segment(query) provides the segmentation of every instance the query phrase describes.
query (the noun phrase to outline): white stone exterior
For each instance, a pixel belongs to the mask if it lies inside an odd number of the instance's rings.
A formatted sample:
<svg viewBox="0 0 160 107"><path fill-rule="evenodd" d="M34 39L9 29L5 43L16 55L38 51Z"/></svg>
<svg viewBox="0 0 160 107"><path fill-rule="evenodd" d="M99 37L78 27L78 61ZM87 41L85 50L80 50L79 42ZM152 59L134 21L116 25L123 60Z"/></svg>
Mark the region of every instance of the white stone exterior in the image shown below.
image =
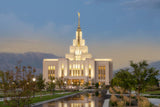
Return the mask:
<svg viewBox="0 0 160 107"><path fill-rule="evenodd" d="M50 77L59 78L65 78L63 79L67 80L67 84L70 85L80 83L78 84L82 85L86 82L89 82L90 85L92 85L92 83L98 83L100 84L105 83L105 85L109 85L110 81L112 78L112 70L113 66L112 63L112 59L94 59L90 53L88 53L88 48L85 44L85 40L82 37L82 32L80 26L80 21L76 32L76 37L73 41L73 45L71 46L70 47L70 53L66 54L65 58L53 59L44 59L43 62L43 78L47 81L45 82L50 81Z"/></svg>

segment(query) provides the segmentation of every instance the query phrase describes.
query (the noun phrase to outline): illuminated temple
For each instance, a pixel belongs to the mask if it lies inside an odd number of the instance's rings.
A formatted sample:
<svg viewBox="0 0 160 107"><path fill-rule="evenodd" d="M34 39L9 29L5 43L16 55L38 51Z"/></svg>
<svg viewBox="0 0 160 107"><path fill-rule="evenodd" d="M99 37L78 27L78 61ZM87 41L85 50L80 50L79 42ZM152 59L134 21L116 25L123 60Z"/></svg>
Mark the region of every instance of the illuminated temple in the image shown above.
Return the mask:
<svg viewBox="0 0 160 107"><path fill-rule="evenodd" d="M94 59L90 53L88 53L88 48L85 44L85 40L82 37L82 33L80 25L80 13L78 13L78 27L76 33L76 37L77 38L73 39L73 45L70 46L70 53L66 54L65 57L66 58L52 59L44 59L43 62L43 78L47 81L45 82L50 81L50 77L59 78L65 79L68 86L75 84L83 85L84 83L88 82L90 86L91 85L97 83L102 84L109 85L110 81L112 78L112 59Z"/></svg>

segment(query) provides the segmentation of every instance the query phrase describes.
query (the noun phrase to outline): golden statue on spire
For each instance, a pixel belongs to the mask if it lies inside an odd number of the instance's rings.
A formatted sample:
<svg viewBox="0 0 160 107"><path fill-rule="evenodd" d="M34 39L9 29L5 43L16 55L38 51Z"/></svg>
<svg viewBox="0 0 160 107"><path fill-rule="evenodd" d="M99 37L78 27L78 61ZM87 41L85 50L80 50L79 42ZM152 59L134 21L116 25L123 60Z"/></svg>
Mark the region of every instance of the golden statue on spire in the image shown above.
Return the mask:
<svg viewBox="0 0 160 107"><path fill-rule="evenodd" d="M80 17L80 13L78 11L78 17Z"/></svg>

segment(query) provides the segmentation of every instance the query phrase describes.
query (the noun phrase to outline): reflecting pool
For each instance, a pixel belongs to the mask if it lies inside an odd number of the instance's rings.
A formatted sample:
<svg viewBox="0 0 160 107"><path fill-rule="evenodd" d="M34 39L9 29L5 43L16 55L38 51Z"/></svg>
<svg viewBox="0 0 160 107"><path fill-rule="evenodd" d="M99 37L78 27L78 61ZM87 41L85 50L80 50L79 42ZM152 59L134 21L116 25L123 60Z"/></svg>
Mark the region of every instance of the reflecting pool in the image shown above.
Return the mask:
<svg viewBox="0 0 160 107"><path fill-rule="evenodd" d="M81 94L80 94L70 97L55 101L47 103L37 106L34 107L108 107L109 103L109 97L111 96L107 96L106 93L106 92L101 91L97 92L99 91L95 92L88 92Z"/></svg>

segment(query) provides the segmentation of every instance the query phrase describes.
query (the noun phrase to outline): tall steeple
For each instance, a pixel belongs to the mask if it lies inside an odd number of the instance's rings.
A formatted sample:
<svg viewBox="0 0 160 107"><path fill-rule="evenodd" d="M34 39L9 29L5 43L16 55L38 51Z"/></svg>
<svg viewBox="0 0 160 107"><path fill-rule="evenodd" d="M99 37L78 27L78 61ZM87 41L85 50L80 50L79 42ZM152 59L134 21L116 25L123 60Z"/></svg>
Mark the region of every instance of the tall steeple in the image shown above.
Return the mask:
<svg viewBox="0 0 160 107"><path fill-rule="evenodd" d="M77 31L81 31L80 24L80 13L78 11L78 26Z"/></svg>
<svg viewBox="0 0 160 107"><path fill-rule="evenodd" d="M89 52L88 54L88 48L85 44L85 41L82 37L82 32L80 26L80 14L78 11L78 26L76 32L76 37L77 38L73 39L73 44L74 45L70 46L70 53L68 54L66 54L66 58L68 58L70 60L86 60L86 58L92 58L92 56Z"/></svg>
<svg viewBox="0 0 160 107"><path fill-rule="evenodd" d="M81 30L80 25L80 13L78 11L78 26L77 30L78 34L78 46L80 46L80 34Z"/></svg>

